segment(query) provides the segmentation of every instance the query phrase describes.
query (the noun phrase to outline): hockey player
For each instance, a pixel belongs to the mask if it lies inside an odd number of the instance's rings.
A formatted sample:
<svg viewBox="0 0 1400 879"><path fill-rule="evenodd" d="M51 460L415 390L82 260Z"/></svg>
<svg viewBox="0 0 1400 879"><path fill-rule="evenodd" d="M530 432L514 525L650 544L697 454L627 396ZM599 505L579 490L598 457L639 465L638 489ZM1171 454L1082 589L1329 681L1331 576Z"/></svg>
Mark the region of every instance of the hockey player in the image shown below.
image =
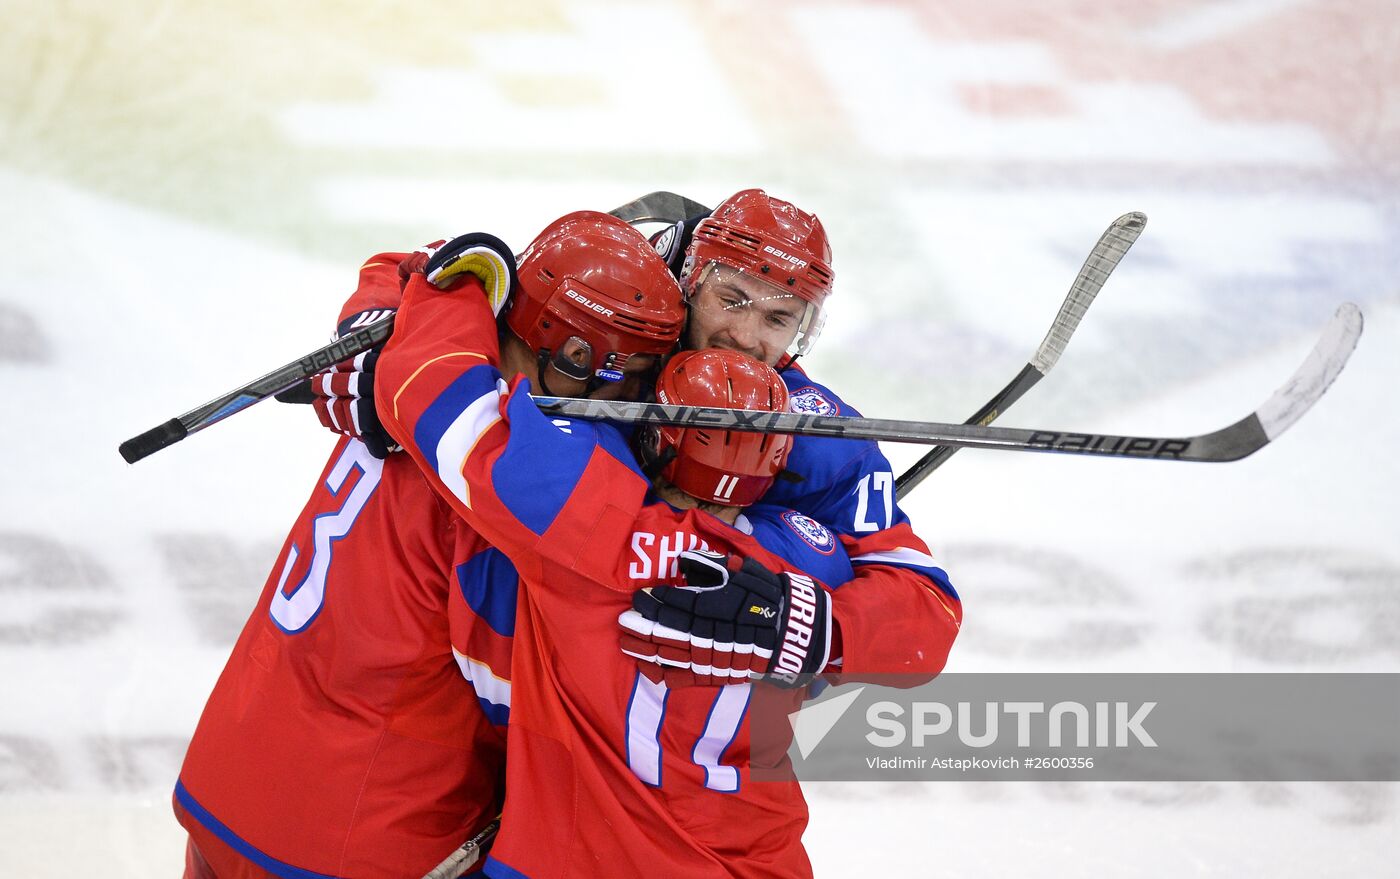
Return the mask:
<svg viewBox="0 0 1400 879"><path fill-rule="evenodd" d="M434 293L419 274L410 284L378 368L380 389L396 401L379 407L386 427L450 497L453 508L516 563L522 588L516 613L507 791L501 831L485 871L496 877L599 876L621 877L808 876L812 873L800 841L808 813L796 783L752 783L748 716L757 685L749 682L750 667L785 685L798 686L829 666L831 624L829 594L806 573L839 585L852 575L836 537L793 511L764 505L739 511L763 495L787 459L790 437L694 429L643 432L642 440L658 476L655 495L620 433L606 425L550 420L532 404L525 381L509 392L491 362L494 337L478 332L486 306L480 297ZM747 655L715 649L697 671L728 685L671 689L618 652L613 628L639 586L666 593L679 575L728 595L728 628L757 630L759 637L734 640L753 649ZM662 373L657 393L668 402L785 410L787 390L773 369L738 352L710 350L678 354ZM465 429L443 430L443 410L476 412ZM801 691L789 690L786 705L795 710ZM457 364L440 356L448 348L461 354ZM745 555L742 566L725 553Z"/></svg>
<svg viewBox="0 0 1400 879"><path fill-rule="evenodd" d="M506 559L450 511L406 455L377 458L358 440L339 441L314 491L294 526L203 713L188 750L174 796L177 816L189 833L186 877L419 877L494 816L499 808L507 696L491 667L508 665L514 611L493 612L491 594L515 595L515 572ZM582 213L559 219L540 234L521 260L519 282L508 311L498 323L487 310L479 331L499 341L504 370L565 395L618 394L652 371L658 355L674 347L683 318L679 288L659 258L633 229L606 215ZM486 280L500 293L509 286L514 257L496 240L478 237L428 266L439 285Z"/></svg>
<svg viewBox="0 0 1400 879"><path fill-rule="evenodd" d="M914 565L904 553L911 534L866 534L866 553L856 578L861 593L844 602L846 590L837 595L837 627L830 645L847 672L934 671L941 668L961 612L943 573L932 566L926 552L915 551ZM493 550L480 552L474 559L491 559L489 564L457 565L454 576L460 588L452 590L448 609L459 611L464 603L468 613L453 613L455 642L458 617L473 619L476 631L488 631L499 637L486 639L486 647L459 648L457 659L464 673L471 679L480 703L493 720L505 719L511 699L510 651L508 637L515 622L511 587L514 570ZM834 508L843 519L869 502L860 489L871 489L862 468L885 462L872 442L833 446L837 455L808 471L809 477L799 485L815 509ZM361 288L347 306L344 315L398 305L401 262L421 265L427 254L385 254L370 261L361 272ZM835 539L812 518L795 516L787 522L794 533L804 533L822 553L832 551ZM341 416L340 426L350 429L356 410L345 411L343 396L321 410L324 416ZM442 401L437 415L445 424L466 416L465 410L453 412L448 398ZM791 368L784 379L802 381L798 388L808 394L823 392ZM342 393L359 373L338 373L325 380L340 382ZM792 323L798 328L814 314L801 304L802 316ZM843 626L857 636L843 648L840 632ZM576 394L551 382L545 389L556 394ZM783 289L771 299L776 304L792 297L792 293ZM460 353L449 347L432 356L452 357ZM718 316L747 314L740 308L729 308ZM781 243L784 230L780 227L768 240ZM432 255L441 271L443 250ZM878 497L868 518L878 516ZM565 305L583 305L577 298L569 298ZM543 309L538 315L542 323L550 318Z"/></svg>
<svg viewBox="0 0 1400 879"><path fill-rule="evenodd" d="M960 624L961 608L957 594L896 503L893 470L875 442L800 436L794 444L786 478L775 483L765 501L794 509L837 534L855 563L857 588L843 590L837 601L837 653L848 673L930 675L940 672ZM816 216L754 188L727 197L709 216L690 218L658 237L654 244L682 282L688 314L684 345L690 348L717 347L741 351L779 368L794 410L824 415L860 415L856 410L798 368L795 359L811 350L824 321L823 305L832 288L831 252L825 230ZM367 423L376 421L373 402L344 392L353 371L315 387L321 395L317 408L326 427L358 436L356 413ZM393 261L386 260L375 270L383 280L364 288L341 315L394 307L398 304L399 278ZM371 428L369 440L382 450L394 442ZM361 389L374 387L373 374L362 374Z"/></svg>
<svg viewBox="0 0 1400 879"><path fill-rule="evenodd" d="M839 645L835 653L848 675L875 674L933 675L941 670L961 622L960 599L895 501L893 468L874 442L804 436L796 439L787 467L794 478L776 481L763 501L797 510L839 535L856 569L855 582L835 598ZM825 321L823 306L832 289L831 250L824 227L815 215L755 188L725 198L709 217L693 218L656 244L674 267L680 256L679 277L689 306L685 342L688 348L718 347L741 351L779 368L794 411L823 415L861 414L806 374L794 361L811 350Z"/></svg>

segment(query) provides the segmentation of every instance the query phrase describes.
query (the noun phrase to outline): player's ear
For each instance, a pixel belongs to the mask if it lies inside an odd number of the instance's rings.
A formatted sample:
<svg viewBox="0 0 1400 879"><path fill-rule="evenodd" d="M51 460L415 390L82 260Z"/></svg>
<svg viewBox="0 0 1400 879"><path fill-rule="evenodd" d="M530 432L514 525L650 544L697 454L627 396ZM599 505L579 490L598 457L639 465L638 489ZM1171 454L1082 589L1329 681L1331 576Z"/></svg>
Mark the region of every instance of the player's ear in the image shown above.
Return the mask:
<svg viewBox="0 0 1400 879"><path fill-rule="evenodd" d="M588 344L576 336L572 336L558 349L557 356L577 366L586 368L590 362L592 352Z"/></svg>
<svg viewBox="0 0 1400 879"><path fill-rule="evenodd" d="M589 343L577 336L569 336L552 354L550 361L551 368L567 378L579 382L588 382L591 376L593 360L592 349ZM581 388L578 393L584 392Z"/></svg>

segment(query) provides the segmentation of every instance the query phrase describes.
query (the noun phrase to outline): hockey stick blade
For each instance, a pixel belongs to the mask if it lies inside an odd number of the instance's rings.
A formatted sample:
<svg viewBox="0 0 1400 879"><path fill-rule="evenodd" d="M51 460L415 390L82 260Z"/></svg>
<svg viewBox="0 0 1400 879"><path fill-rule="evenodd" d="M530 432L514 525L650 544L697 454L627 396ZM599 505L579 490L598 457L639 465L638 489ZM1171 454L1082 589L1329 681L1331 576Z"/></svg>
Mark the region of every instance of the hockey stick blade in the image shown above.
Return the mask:
<svg viewBox="0 0 1400 879"><path fill-rule="evenodd" d="M1228 462L1246 457L1278 437L1320 398L1345 365L1362 331L1362 316L1356 305L1345 302L1335 313L1312 352L1287 383L1255 411L1226 428L1198 436L1177 438L1098 434L804 414L536 396L538 407L548 415L636 423L943 445L989 449L1200 462Z"/></svg>
<svg viewBox="0 0 1400 879"><path fill-rule="evenodd" d="M240 411L342 361L371 349L389 337L395 319L390 315L364 327L186 413L120 444L119 453L129 463L134 463Z"/></svg>
<svg viewBox="0 0 1400 879"><path fill-rule="evenodd" d="M987 426L1013 404L1053 368L1087 310L1117 265L1145 228L1147 216L1139 212L1131 212L1118 217L1100 237L1079 271L1048 332L1035 354L1018 375L964 423ZM930 450L896 480L896 497L901 500L931 473L949 459L958 449L953 446L941 446Z"/></svg>
<svg viewBox="0 0 1400 879"><path fill-rule="evenodd" d="M608 211L609 214L631 224L654 222L674 223L694 217L701 214L711 214L711 209L700 203L671 191L655 191L639 197L628 203Z"/></svg>

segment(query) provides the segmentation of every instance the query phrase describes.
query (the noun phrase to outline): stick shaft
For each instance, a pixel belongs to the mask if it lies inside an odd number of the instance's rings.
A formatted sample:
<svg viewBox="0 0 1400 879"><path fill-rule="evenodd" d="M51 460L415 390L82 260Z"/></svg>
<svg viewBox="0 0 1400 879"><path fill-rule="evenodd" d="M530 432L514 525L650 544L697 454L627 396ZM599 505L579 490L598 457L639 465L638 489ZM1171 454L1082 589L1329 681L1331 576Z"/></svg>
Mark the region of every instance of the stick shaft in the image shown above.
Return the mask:
<svg viewBox="0 0 1400 879"><path fill-rule="evenodd" d="M299 382L339 362L369 350L387 339L392 330L394 318L390 315L259 378L119 444L119 452L128 463L134 463L262 400L291 388ZM654 221L675 222L711 211L703 205L673 192L656 190L608 212L630 224ZM311 403L310 390L294 390L283 400L298 403Z"/></svg>
<svg viewBox="0 0 1400 879"><path fill-rule="evenodd" d="M391 333L394 319L391 314L244 385L122 443L118 449L127 463L133 463L188 436L243 410L339 362L369 350L386 340Z"/></svg>
<svg viewBox="0 0 1400 879"><path fill-rule="evenodd" d="M964 423L987 426L1044 377L1056 363L1087 310L1117 265L1145 228L1146 216L1139 212L1131 212L1116 219L1100 237L1078 272L1047 334L1033 357L1016 377ZM943 446L931 450L896 479L896 497L901 500L931 473L949 459L958 449L954 446Z"/></svg>
<svg viewBox="0 0 1400 879"><path fill-rule="evenodd" d="M541 410L550 415L646 424L820 436L1004 450L1208 462L1232 461L1245 457L1275 439L1317 402L1343 368L1362 333L1362 316L1355 304L1345 303L1338 308L1307 358L1283 386L1258 408L1230 426L1192 437L1151 437L894 420L568 398L534 397Z"/></svg>

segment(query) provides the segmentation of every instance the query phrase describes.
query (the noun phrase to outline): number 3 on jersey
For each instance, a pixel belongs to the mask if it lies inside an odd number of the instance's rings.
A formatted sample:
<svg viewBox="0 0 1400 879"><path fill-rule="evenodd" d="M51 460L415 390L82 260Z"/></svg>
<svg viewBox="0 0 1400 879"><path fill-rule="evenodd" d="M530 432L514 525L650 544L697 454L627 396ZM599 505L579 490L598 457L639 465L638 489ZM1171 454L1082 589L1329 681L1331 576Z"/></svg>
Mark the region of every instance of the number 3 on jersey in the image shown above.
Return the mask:
<svg viewBox="0 0 1400 879"><path fill-rule="evenodd" d="M290 548L269 611L274 622L285 632L293 634L304 630L319 613L325 598L325 590L335 542L346 536L380 482L383 462L373 457L362 442L349 442L327 476L326 487L331 499L340 501L339 507L333 511L316 516L313 522L313 553L307 574L294 586L287 589L287 580L297 562L300 550L294 542ZM341 494L353 470L359 470L360 476L342 499Z"/></svg>

